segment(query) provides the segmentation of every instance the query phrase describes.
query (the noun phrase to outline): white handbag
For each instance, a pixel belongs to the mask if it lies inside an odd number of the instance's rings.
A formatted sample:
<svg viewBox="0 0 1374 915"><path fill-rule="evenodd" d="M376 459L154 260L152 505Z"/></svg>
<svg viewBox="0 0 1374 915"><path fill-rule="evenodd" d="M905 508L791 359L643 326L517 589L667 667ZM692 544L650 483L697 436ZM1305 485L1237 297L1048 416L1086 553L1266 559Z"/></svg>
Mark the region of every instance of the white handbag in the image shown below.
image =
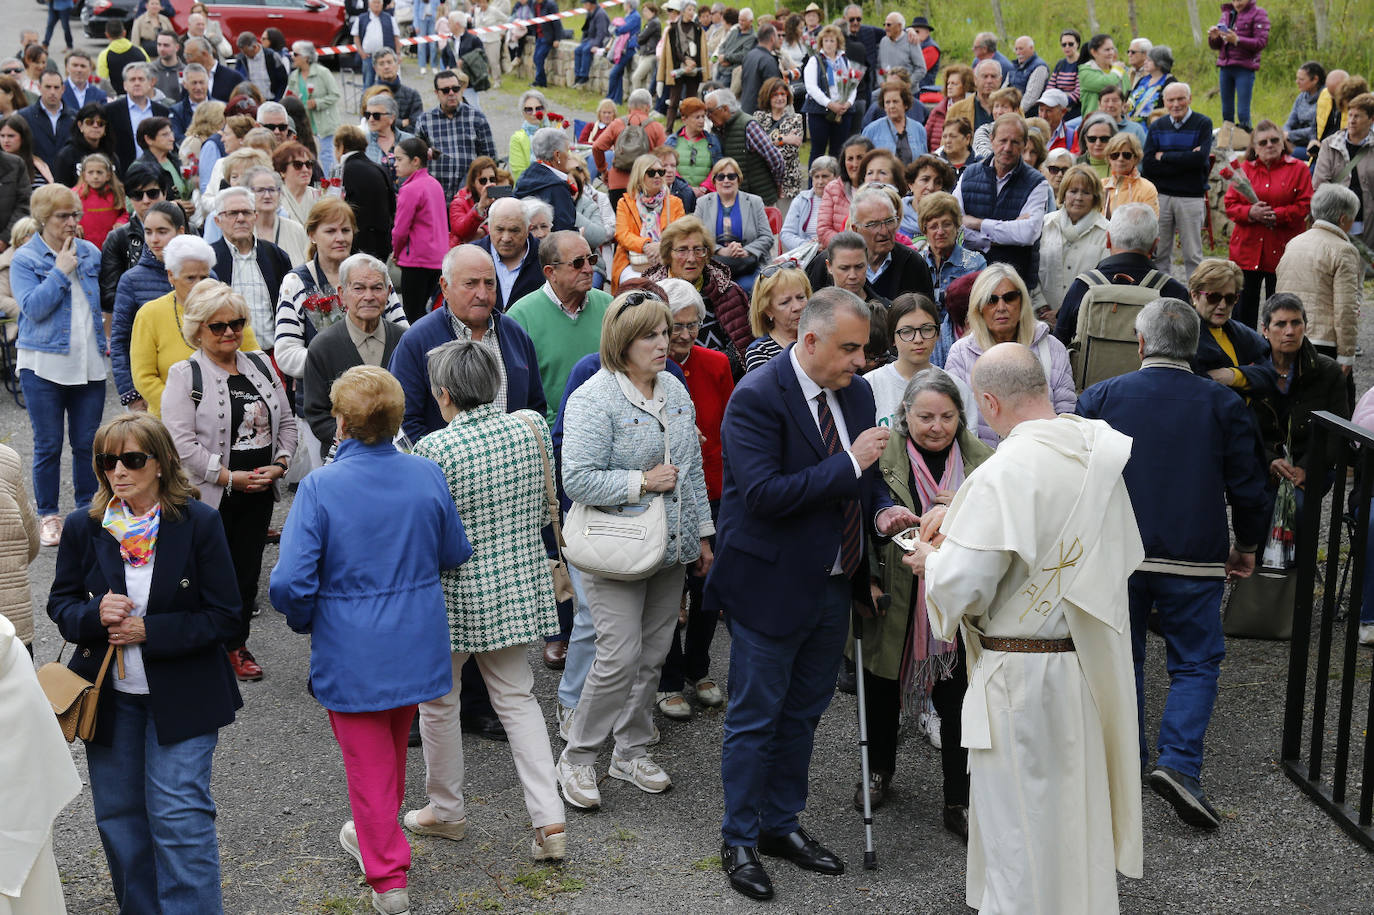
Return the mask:
<svg viewBox="0 0 1374 915"><path fill-rule="evenodd" d="M620 509L606 509L574 502L565 519L563 556L582 572L613 580L634 581L649 578L662 567L667 551L667 522L663 494L657 494L641 512L630 513ZM669 429L660 421L664 434L664 465L669 463Z"/></svg>

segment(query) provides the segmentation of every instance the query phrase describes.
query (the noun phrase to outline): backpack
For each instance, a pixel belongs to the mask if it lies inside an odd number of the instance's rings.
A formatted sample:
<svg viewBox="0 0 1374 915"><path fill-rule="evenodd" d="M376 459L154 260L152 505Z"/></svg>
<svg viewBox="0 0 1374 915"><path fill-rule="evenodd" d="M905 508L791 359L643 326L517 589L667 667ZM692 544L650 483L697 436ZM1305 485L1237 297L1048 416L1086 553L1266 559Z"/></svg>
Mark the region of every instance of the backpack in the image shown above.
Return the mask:
<svg viewBox="0 0 1374 915"><path fill-rule="evenodd" d="M613 148L613 162L627 171L639 157L651 153L651 147L647 132L642 124L631 124L626 122L624 129L618 135ZM621 167L619 163L626 163Z"/></svg>
<svg viewBox="0 0 1374 915"><path fill-rule="evenodd" d="M1134 320L1145 305L1161 297L1169 276L1152 269L1138 283L1114 282L1100 271L1092 269L1076 278L1089 286L1080 303L1075 332L1070 352L1076 390L1080 392L1098 382L1137 370L1141 365Z"/></svg>
<svg viewBox="0 0 1374 915"><path fill-rule="evenodd" d="M200 363L194 359L188 359L192 375L190 397L197 410L204 397L203 381L203 372ZM276 374L259 352L245 352L244 355L250 360L266 379L270 381L276 379Z"/></svg>

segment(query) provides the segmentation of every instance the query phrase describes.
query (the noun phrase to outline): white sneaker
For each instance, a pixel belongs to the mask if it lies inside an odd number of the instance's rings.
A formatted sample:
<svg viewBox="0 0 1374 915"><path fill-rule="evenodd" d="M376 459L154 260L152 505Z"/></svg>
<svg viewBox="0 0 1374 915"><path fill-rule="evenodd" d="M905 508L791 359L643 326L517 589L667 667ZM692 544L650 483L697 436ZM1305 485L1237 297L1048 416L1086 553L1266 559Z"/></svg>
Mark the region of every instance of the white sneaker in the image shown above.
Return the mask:
<svg viewBox="0 0 1374 915"><path fill-rule="evenodd" d="M1374 646L1374 623L1369 624L1360 624L1358 634L1359 644L1367 646Z"/></svg>
<svg viewBox="0 0 1374 915"><path fill-rule="evenodd" d="M375 912L385 915L407 915L410 911L407 888L401 887L380 894L373 890L372 895L372 906Z"/></svg>
<svg viewBox="0 0 1374 915"><path fill-rule="evenodd" d="M661 741L661 732L656 724L651 724L652 730L650 738L645 746L656 746Z"/></svg>
<svg viewBox="0 0 1374 915"><path fill-rule="evenodd" d="M573 719L576 709L562 706L560 702L557 713L558 721L558 731L560 738L567 742L569 741L571 728Z"/></svg>
<svg viewBox="0 0 1374 915"><path fill-rule="evenodd" d="M339 834L339 840L342 847L356 862L360 871L366 875L360 851L354 820L344 822Z"/></svg>
<svg viewBox="0 0 1374 915"><path fill-rule="evenodd" d="M671 779L647 754L631 760L622 760L618 755L613 753L609 773L610 777L629 782L647 793L655 794L664 792L672 787Z"/></svg>
<svg viewBox="0 0 1374 915"><path fill-rule="evenodd" d="M933 711L925 715L925 731L927 739L931 746L936 749L942 749L941 726L941 720L939 715Z"/></svg>
<svg viewBox="0 0 1374 915"><path fill-rule="evenodd" d="M593 765L575 765L567 762L561 755L558 761L558 780L564 796L568 803L581 809L597 809L602 802Z"/></svg>
<svg viewBox="0 0 1374 915"><path fill-rule="evenodd" d="M63 528L63 517L55 514L42 517L39 523L39 536L41 545L47 547L56 546L60 543L60 539Z"/></svg>

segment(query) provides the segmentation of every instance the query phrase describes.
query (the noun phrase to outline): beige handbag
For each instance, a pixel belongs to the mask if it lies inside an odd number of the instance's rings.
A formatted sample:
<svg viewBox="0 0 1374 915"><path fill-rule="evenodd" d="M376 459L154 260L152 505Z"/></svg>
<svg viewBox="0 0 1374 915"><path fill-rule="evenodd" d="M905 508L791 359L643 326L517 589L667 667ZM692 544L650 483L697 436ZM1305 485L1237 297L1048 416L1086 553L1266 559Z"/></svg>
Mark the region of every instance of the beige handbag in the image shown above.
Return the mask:
<svg viewBox="0 0 1374 915"><path fill-rule="evenodd" d="M61 651L57 661L46 664L37 671L37 678L57 718L64 736L69 743L78 737L84 740L91 740L95 733L101 685L105 678L112 658L118 653L118 664L122 678L123 658L122 650L110 645L107 650L94 683L88 681L61 663Z"/></svg>
<svg viewBox="0 0 1374 915"><path fill-rule="evenodd" d="M560 508L554 484L551 462L538 426L527 418L521 417L530 428L540 449L545 492L551 519L557 556L548 560L556 600L560 603L573 600L575 595L569 572L563 560L563 549L564 541L560 516Z"/></svg>

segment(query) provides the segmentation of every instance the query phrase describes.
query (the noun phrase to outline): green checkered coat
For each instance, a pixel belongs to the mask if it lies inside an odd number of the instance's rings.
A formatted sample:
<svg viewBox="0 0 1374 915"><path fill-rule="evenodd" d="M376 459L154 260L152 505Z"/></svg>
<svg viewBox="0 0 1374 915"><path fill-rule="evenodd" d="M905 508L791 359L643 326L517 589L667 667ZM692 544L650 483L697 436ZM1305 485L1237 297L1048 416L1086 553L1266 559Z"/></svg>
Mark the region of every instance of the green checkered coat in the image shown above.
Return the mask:
<svg viewBox="0 0 1374 915"><path fill-rule="evenodd" d="M453 652L489 652L534 641L558 630L555 602L541 531L550 521L545 493L540 449L525 418L534 419L550 456L553 452L547 425L540 414L525 409L508 415L491 403L456 415L449 425L422 438L414 452L435 461L443 471L474 552L470 561L441 575L448 613Z"/></svg>

